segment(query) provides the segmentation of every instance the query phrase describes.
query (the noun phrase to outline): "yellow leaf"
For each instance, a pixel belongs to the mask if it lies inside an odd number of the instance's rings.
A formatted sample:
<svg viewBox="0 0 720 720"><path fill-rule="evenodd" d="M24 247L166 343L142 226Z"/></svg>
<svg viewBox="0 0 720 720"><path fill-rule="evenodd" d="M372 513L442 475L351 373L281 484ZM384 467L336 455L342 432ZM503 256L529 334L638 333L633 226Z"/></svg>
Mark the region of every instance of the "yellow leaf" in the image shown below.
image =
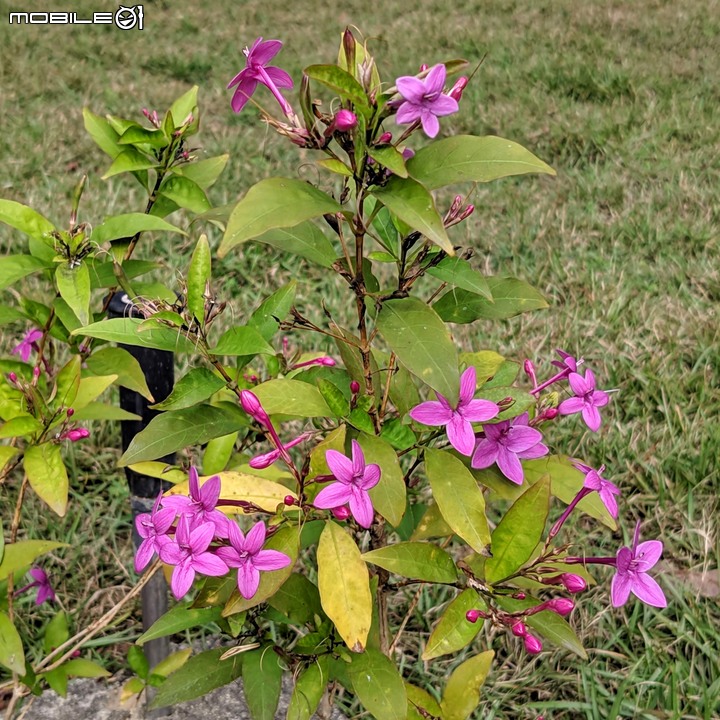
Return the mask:
<svg viewBox="0 0 720 720"><path fill-rule="evenodd" d="M447 682L441 705L444 720L466 720L479 704L480 696L480 690L489 672L494 653L490 650L473 657L459 665L453 672Z"/></svg>
<svg viewBox="0 0 720 720"><path fill-rule="evenodd" d="M24 468L31 486L40 498L57 514L61 517L65 515L67 507L69 482L59 446L51 443L44 444L27 448L24 459Z"/></svg>
<svg viewBox="0 0 720 720"><path fill-rule="evenodd" d="M323 609L335 625L341 637L353 652L363 652L366 645L372 618L372 599L369 584L369 572L357 546L349 533L332 521L328 521L321 535L317 551L318 573L318 585Z"/></svg>
<svg viewBox="0 0 720 720"><path fill-rule="evenodd" d="M221 479L221 487L220 498L228 500L243 500L254 504L268 512L275 512L278 505L283 503L283 499L288 495L296 498L295 494L283 485L250 474L232 471L216 473ZM189 490L188 480L184 480L168 490L167 495L188 494ZM237 514L239 508L231 506L220 506L220 509L230 514ZM201 487L210 476L201 476L199 480Z"/></svg>

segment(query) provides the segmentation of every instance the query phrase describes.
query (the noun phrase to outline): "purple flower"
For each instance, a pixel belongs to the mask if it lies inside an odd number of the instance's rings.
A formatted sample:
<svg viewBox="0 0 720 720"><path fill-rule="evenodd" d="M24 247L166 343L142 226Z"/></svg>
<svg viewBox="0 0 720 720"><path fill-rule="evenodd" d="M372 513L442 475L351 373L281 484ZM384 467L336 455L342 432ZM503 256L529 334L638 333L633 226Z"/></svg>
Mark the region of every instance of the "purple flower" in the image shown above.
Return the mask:
<svg viewBox="0 0 720 720"><path fill-rule="evenodd" d="M228 523L230 546L219 547L216 554L230 567L238 568L237 582L239 591L244 598L249 599L253 597L257 591L260 579L260 571L271 571L284 568L291 563L291 558L280 551L268 549L261 549L265 541L266 535L265 524L260 520L245 536L234 522Z"/></svg>
<svg viewBox="0 0 720 720"><path fill-rule="evenodd" d="M650 577L647 573L657 562L662 555L663 543L657 540L646 541L639 544L639 533L640 523L638 522L635 529L632 548L622 547L618 550L616 560L616 573L613 578L611 586L611 598L613 607L620 607L626 603L631 592L643 602L649 605L662 608L668 605L663 591L654 579Z"/></svg>
<svg viewBox="0 0 720 720"><path fill-rule="evenodd" d="M583 358L577 359L568 353L560 349L556 349L556 353L561 356L561 360L557 360L551 361L551 364L563 370L568 369L573 372L577 372L577 367L584 363Z"/></svg>
<svg viewBox="0 0 720 720"><path fill-rule="evenodd" d="M580 373L571 372L568 379L575 397L564 400L558 407L560 414L567 415L580 412L585 423L591 431L597 432L601 424L601 418L597 408L607 405L609 401L609 396L606 392L597 390L594 374L588 369L584 378Z"/></svg>
<svg viewBox="0 0 720 720"><path fill-rule="evenodd" d="M399 77L396 81L397 89L404 101L398 107L396 119L399 124L408 124L420 120L424 131L429 137L433 138L439 133L439 124L438 117L448 115L458 111L458 104L457 100L443 93L446 76L446 68L442 63L431 68L424 80L411 76Z"/></svg>
<svg viewBox="0 0 720 720"><path fill-rule="evenodd" d="M175 510L168 507L160 509L160 503L162 499L161 493L155 502L151 513L143 513L136 516L135 523L138 534L143 539L136 552L134 564L136 573L142 572L149 563L156 552L165 544L172 541L167 534L176 516Z"/></svg>
<svg viewBox="0 0 720 720"><path fill-rule="evenodd" d="M37 351L38 349L37 341L41 339L43 335L42 331L36 329L32 329L27 332L21 341L11 351L12 354L19 355L23 362L28 362L33 350Z"/></svg>
<svg viewBox="0 0 720 720"><path fill-rule="evenodd" d="M602 465L598 471L580 462L573 463L576 468L585 474L584 487L592 491L597 491L601 500L612 517L617 519L618 515L618 506L615 497L621 494L620 489L612 482L602 477L601 473L605 470L605 465Z"/></svg>
<svg viewBox="0 0 720 720"><path fill-rule="evenodd" d="M513 419L493 424L488 424L483 426L485 438L480 440L472 457L471 466L476 469L484 469L496 462L501 472L514 483L521 485L524 480L524 474L520 459L535 459L548 454L548 449L542 442L542 434L537 430L528 426L529 417L527 412Z"/></svg>
<svg viewBox="0 0 720 720"><path fill-rule="evenodd" d="M237 74L226 87L230 88L237 85L231 102L234 112L240 112L256 89L258 83L265 85L272 93L286 115L292 115L292 109L280 92L279 88L293 89L293 82L288 73L278 67L266 65L278 54L282 47L282 42L278 40L263 41L262 37L258 37L250 49L246 48L242 51L246 56L246 67Z"/></svg>
<svg viewBox="0 0 720 720"><path fill-rule="evenodd" d="M171 577L171 590L178 601L189 591L195 578L196 571L208 576L221 576L228 572L229 568L222 559L207 550L215 535L215 527L211 521L197 525L191 529L190 522L187 516L181 515L179 519L174 541L163 544L159 549L159 554L162 561L175 566Z"/></svg>
<svg viewBox="0 0 720 720"><path fill-rule="evenodd" d="M189 471L189 490L190 496L174 495L168 496L163 499L163 507L172 508L175 513L186 516L193 526L208 522L212 523L214 527L214 533L217 537L224 538L228 537L227 527L229 522L224 514L220 511L215 509L220 495L221 485L220 477L216 475L206 480L201 489L199 485L198 474L195 468L191 467Z"/></svg>
<svg viewBox="0 0 720 720"><path fill-rule="evenodd" d="M334 509L347 503L353 516L360 526L368 529L373 522L374 511L368 490L378 484L381 474L380 467L376 464L366 465L363 452L358 442L353 439L352 444L352 460L335 450L326 450L326 462L337 481L322 489L315 498L314 507L321 509Z"/></svg>
<svg viewBox="0 0 720 720"><path fill-rule="evenodd" d="M29 575L33 578L34 582L29 585L25 588L37 587L37 594L35 604L39 605L46 601L54 602L56 598L54 591L49 581L47 574L39 567L34 567L29 570Z"/></svg>
<svg viewBox="0 0 720 720"><path fill-rule="evenodd" d="M255 456L248 461L249 466L255 469L263 469L268 467L275 463L280 458L282 453L280 449L276 449L266 453ZM307 440L311 435L311 433L304 433L283 445L285 450L289 449Z"/></svg>
<svg viewBox="0 0 720 720"><path fill-rule="evenodd" d="M495 403L485 400L473 399L476 386L476 371L474 366L469 366L460 377L460 390L458 403L455 410L444 396L436 392L437 401L427 401L410 410L409 415L415 420L423 424L433 426L447 426L447 432L448 440L455 449L462 454L468 456L472 454L475 443L475 437L471 422L484 422L499 415L500 409Z"/></svg>

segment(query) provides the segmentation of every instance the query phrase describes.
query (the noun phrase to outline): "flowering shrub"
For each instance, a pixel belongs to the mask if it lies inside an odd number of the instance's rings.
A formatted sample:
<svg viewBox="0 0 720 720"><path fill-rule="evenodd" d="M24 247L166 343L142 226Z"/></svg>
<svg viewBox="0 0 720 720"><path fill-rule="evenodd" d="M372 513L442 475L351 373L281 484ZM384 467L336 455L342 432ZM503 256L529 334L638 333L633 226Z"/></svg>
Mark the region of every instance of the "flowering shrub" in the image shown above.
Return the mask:
<svg viewBox="0 0 720 720"><path fill-rule="evenodd" d="M665 595L649 573L663 550L659 540L635 541L612 557L578 556L561 532L579 511L616 530L619 490L604 474L552 447L553 424L565 421L598 433L609 394L597 388L593 370L579 371L584 361L560 350L555 373L541 382L532 360L521 365L482 345L460 352L448 325L507 318L547 306L540 293L521 279L484 276L471 265L472 249L455 246L448 232L474 211L459 194L443 209L441 188L530 173L553 174L552 169L521 146L499 137L454 136L423 144L439 135L443 118L459 110L468 78L447 81L468 67L464 61L445 62L390 82L382 81L373 56L346 30L336 65L310 65L300 83L299 114L282 92L294 86L288 73L270 64L282 49L280 41L259 39L245 52L246 65L230 83L234 111L259 109L266 124L318 158L318 185L290 178L270 178L257 183L230 209L211 209L205 191L221 173L227 157L196 161L186 141L199 128L195 89L179 99L161 121L156 112L145 112L151 126L85 112L86 129L113 161L106 176L130 172L149 193L147 211L109 218L92 229L76 220L82 187L77 191L67 232L23 205L0 200L0 218L30 236L29 254L12 256L0 272L4 286L39 270L53 277L57 295L50 306L25 298L21 309L5 308L3 317L32 323L2 390L2 437L14 439L2 449L2 479L20 477L18 507L1 567L11 611L0 618L8 637L0 661L14 673L16 694L72 673L65 645L29 669L12 619L15 578L52 544L16 538L23 496L29 486L59 515L67 508L67 479L60 446L88 437L80 422L119 414L94 400L113 382L148 394L141 371L127 351L99 343L112 342L190 353L199 361L156 408L163 411L133 440L119 464L177 484L136 520L141 542L134 562L144 581L164 563L175 598L191 600L173 608L138 640L138 644L213 620L235 641L231 648L204 652L151 673L135 649L130 659L139 676L128 683L126 695L159 683L155 707L187 699L243 676L252 715L273 718L284 670L295 680L288 718L307 718L342 685L376 718L467 718L474 712L495 653L488 647L468 657L433 691L406 683L394 657L419 596L440 586L453 594L421 653L425 661L456 653L473 642L486 622L496 628L495 643L520 644L532 656L555 644L584 658L585 652L569 621L578 594L594 581L589 566L612 565L611 600L617 608L633 594L645 603L664 608ZM145 287L134 279L153 266L130 257L144 231L183 232L163 218L181 207L223 228L220 257L253 240L299 256L335 274L353 301L353 328L344 326L333 308L323 306L323 324L310 320L295 304L296 280L275 291L241 324L218 330L226 302L217 298L209 239L199 236L182 288ZM121 286L141 316L107 320L89 310L93 287ZM338 354L290 353L287 335L275 346L277 333L317 333L332 340ZM202 444L202 471L168 467L157 458ZM65 343L71 353L61 367L54 346ZM262 107L268 90L282 117ZM414 602L402 592L416 586Z"/></svg>

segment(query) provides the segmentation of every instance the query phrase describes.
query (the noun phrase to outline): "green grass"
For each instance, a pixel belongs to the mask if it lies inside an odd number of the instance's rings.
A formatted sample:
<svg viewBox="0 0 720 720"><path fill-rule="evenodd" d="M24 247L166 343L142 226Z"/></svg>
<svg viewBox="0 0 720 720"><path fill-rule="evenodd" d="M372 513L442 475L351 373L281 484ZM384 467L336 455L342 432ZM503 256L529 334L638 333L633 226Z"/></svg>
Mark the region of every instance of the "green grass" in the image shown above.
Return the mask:
<svg viewBox="0 0 720 720"><path fill-rule="evenodd" d="M495 637L497 660L478 718L717 718L720 714L720 614L717 597L705 597L691 580L720 565L718 468L720 387L718 189L720 75L716 71L720 10L717 0L598 2L424 2L411 6L397 2L369 5L355 0L337 5L253 0L239 4L225 0L213 4L152 2L145 5L146 31L123 33L112 28L8 27L9 3L0 1L1 196L31 204L54 220L66 221L71 190L83 171L91 175L81 218L97 225L106 214L139 208L142 198L128 180L100 181L107 162L82 131L81 108L139 118L141 106L163 108L191 84L200 84L203 114L200 155L230 151L232 163L210 196L216 204L232 201L254 182L272 173L317 177L303 163L309 158L264 128L251 108L233 116L225 85L242 64L241 48L259 35L282 38L286 44L279 61L297 78L302 65L332 59L343 24L354 23L366 33L387 77L415 72L419 64L455 57L486 58L463 100L461 113L443 121L443 133L495 133L520 142L556 168L559 177L509 180L478 188L473 198L477 211L453 238L476 248L476 263L490 273L507 273L527 279L547 294L551 309L507 322L458 328L456 335L468 349L490 348L543 363L556 346L583 353L605 387L617 388L599 436L584 433L577 421L564 422L551 437L552 446L596 464L605 462L624 493L625 528L642 517L645 537L661 536L666 545L661 579L671 605L662 613L633 602L619 612L608 609L608 576L583 597L574 619L591 656L584 664L560 652L530 660L516 645ZM87 588L108 588L129 582L130 551L120 476L97 450L118 445L117 432L107 427L77 459L78 476L103 478L112 493L93 491L85 521L66 521L53 530L80 548L91 533L103 549L96 568L70 551L54 553L66 571L68 606L88 596ZM220 294L231 298L237 316L298 271L296 261L248 244L216 266ZM462 656L424 668L416 653L437 614L434 598L424 597L408 629L403 661L415 682L439 681ZM318 318L319 295L342 316L347 303L323 274L302 268L311 281L302 286L298 306ZM149 255L165 255L172 268L186 265L191 247L159 238ZM612 552L622 538L587 526L586 545ZM39 534L52 524L41 509L30 508L33 532ZM0 247L14 250L19 237L0 228ZM494 639L483 633L474 647L483 648ZM7 348L17 328L9 329L2 340ZM115 538L112 555L101 537ZM98 9L83 0L76 9ZM33 1L27 9L48 9Z"/></svg>

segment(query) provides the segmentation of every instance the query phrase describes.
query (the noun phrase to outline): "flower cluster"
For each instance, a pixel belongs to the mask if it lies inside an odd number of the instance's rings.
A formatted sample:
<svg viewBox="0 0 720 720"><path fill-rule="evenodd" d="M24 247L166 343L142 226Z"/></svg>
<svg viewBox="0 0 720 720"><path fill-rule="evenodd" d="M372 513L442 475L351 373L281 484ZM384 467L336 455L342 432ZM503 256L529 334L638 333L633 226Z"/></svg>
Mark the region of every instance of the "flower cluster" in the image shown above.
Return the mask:
<svg viewBox="0 0 720 720"><path fill-rule="evenodd" d="M156 553L164 563L174 566L171 581L171 590L178 600L190 590L197 573L215 577L227 574L231 568L237 568L237 584L240 594L245 598L251 598L257 591L261 572L281 569L290 564L291 558L277 550L263 549L267 532L264 522L258 521L245 536L236 523L217 509L217 504L231 504L220 500L221 482L219 475L210 478L200 487L197 469L191 468L189 474L189 496L175 495L158 497L151 512L136 516L136 529L142 540L135 557L135 570L141 573Z"/></svg>

